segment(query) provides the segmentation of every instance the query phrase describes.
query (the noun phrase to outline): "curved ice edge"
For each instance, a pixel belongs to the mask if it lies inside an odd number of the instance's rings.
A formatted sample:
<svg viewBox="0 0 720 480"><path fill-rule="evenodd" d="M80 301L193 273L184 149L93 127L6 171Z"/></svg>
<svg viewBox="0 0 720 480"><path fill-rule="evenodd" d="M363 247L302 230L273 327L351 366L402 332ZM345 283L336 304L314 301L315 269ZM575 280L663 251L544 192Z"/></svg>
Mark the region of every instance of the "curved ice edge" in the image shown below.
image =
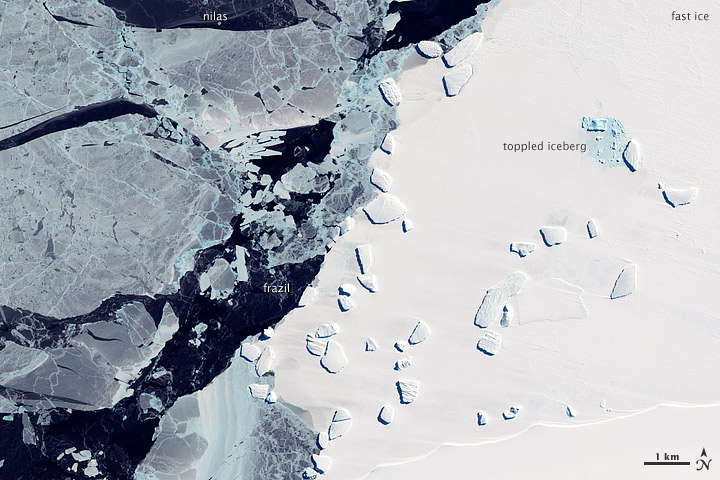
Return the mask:
<svg viewBox="0 0 720 480"><path fill-rule="evenodd" d="M628 411L626 415L584 423L572 422L572 424L562 423L551 423L539 422L531 425L516 434L474 443L463 443L447 442L439 444L434 448L425 454L395 462L383 463L375 466L366 474L361 477L357 477L351 480L363 480L368 478L375 471L379 469L401 465L421 460L432 455L444 447L473 447L497 443L512 439L520 436L533 428L539 427L550 428L579 428L588 427L615 421L622 420L653 411L659 408L683 408L687 409L702 408L715 408L720 407L720 402L711 404L694 404L662 403L648 408L635 411ZM624 412L620 410L613 410L613 412Z"/></svg>

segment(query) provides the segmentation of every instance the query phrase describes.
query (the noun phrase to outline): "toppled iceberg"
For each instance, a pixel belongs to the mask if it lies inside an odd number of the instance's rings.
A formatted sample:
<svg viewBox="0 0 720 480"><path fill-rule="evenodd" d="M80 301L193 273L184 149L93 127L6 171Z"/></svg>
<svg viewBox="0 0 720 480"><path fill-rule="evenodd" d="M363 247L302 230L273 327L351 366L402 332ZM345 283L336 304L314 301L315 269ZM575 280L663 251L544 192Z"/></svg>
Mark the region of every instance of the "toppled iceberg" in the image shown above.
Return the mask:
<svg viewBox="0 0 720 480"><path fill-rule="evenodd" d="M437 42L424 40L419 42L416 46L417 52L424 57L429 58L436 58L442 55L444 50L442 48Z"/></svg>
<svg viewBox="0 0 720 480"><path fill-rule="evenodd" d="M396 220L402 216L407 212L407 207L396 197L383 192L362 209L372 224L382 224L389 223Z"/></svg>
<svg viewBox="0 0 720 480"><path fill-rule="evenodd" d="M443 58L447 67L451 68L458 64L470 56L477 48L481 43L483 39L483 32L475 32L462 40L451 50L444 54Z"/></svg>
<svg viewBox="0 0 720 480"><path fill-rule="evenodd" d="M637 290L637 267L634 263L624 268L619 275L615 283L612 291L610 297L612 299L623 297L631 294Z"/></svg>
<svg viewBox="0 0 720 480"><path fill-rule="evenodd" d="M386 425L390 424L393 420L394 416L394 410L392 406L388 405L384 405L381 409L378 416L378 421L383 424Z"/></svg>
<svg viewBox="0 0 720 480"><path fill-rule="evenodd" d="M540 228L540 230L543 240L548 247L561 244L565 242L567 238L567 231L564 227L558 226L544 226Z"/></svg>
<svg viewBox="0 0 720 480"><path fill-rule="evenodd" d="M616 166L623 163L624 155L628 141L624 128L619 120L611 117L582 117L582 127L586 132L587 140L582 151L586 151L595 157L599 163L611 166ZM633 168L628 164L631 169Z"/></svg>
<svg viewBox="0 0 720 480"><path fill-rule="evenodd" d="M395 148L395 143L394 138L389 131L385 136L380 146L381 150L389 155L393 153Z"/></svg>
<svg viewBox="0 0 720 480"><path fill-rule="evenodd" d="M627 144L623 153L623 158L629 169L634 172L639 168L640 164L640 150L638 145L636 141L630 140Z"/></svg>
<svg viewBox="0 0 720 480"><path fill-rule="evenodd" d="M349 297L342 295L344 296L339 296L338 300L338 304L340 309L342 312L346 312L353 308L354 304L353 303Z"/></svg>
<svg viewBox="0 0 720 480"><path fill-rule="evenodd" d="M698 187L691 187L685 189L665 188L663 192L664 197L667 203L674 207L691 203L695 198L698 192Z"/></svg>
<svg viewBox="0 0 720 480"><path fill-rule="evenodd" d="M396 383L400 398L400 403L404 404L408 404L413 402L417 398L419 387L419 382L412 380L398 380Z"/></svg>
<svg viewBox="0 0 720 480"><path fill-rule="evenodd" d="M405 357L401 359L396 361L395 366L395 370L399 371L400 370L410 367L412 364L412 357Z"/></svg>
<svg viewBox="0 0 720 480"><path fill-rule="evenodd" d="M599 231L596 223L593 219L589 219L587 223L587 230L590 238L594 238L598 236L599 235Z"/></svg>
<svg viewBox="0 0 720 480"><path fill-rule="evenodd" d="M409 345L414 345L420 343L428 338L430 335L429 327L423 322L419 321L414 328L408 340Z"/></svg>
<svg viewBox="0 0 720 480"><path fill-rule="evenodd" d="M269 346L266 346L263 350L256 363L256 371L257 375L261 377L272 370L272 367L275 356L273 349Z"/></svg>
<svg viewBox="0 0 720 480"><path fill-rule="evenodd" d="M496 354L499 350L501 346L502 340L500 334L493 332L487 331L483 336L477 343L477 349L491 356Z"/></svg>
<svg viewBox="0 0 720 480"><path fill-rule="evenodd" d="M521 257L524 257L535 251L536 247L536 243L520 242L512 242L510 245L510 251L516 253Z"/></svg>
<svg viewBox="0 0 720 480"><path fill-rule="evenodd" d="M399 104L402 99L402 95L394 79L388 78L379 83L378 87L381 93L384 100L391 106L395 106Z"/></svg>
<svg viewBox="0 0 720 480"><path fill-rule="evenodd" d="M446 94L449 97L455 96L459 94L463 86L467 84L473 73L472 65L464 65L454 69L443 77L443 82Z"/></svg>
<svg viewBox="0 0 720 480"><path fill-rule="evenodd" d="M365 342L365 351L371 352L375 351L379 348L378 347L374 339L368 337Z"/></svg>
<svg viewBox="0 0 720 480"><path fill-rule="evenodd" d="M506 420L514 419L517 415L519 412L521 407L517 406L511 406L509 409L504 411L503 414L503 418Z"/></svg>
<svg viewBox="0 0 720 480"><path fill-rule="evenodd" d="M352 425L352 416L344 409L337 409L334 414L328 430L328 436L329 440L333 440L342 436L348 432Z"/></svg>
<svg viewBox="0 0 720 480"><path fill-rule="evenodd" d="M358 246L355 250L356 257L360 270L362 274L368 274L371 267L373 263L373 258L371 246L368 244Z"/></svg>
<svg viewBox="0 0 720 480"><path fill-rule="evenodd" d="M315 334L315 337L320 338L325 338L333 336L340 332L340 326L336 323L329 323L327 324L323 324L318 327Z"/></svg>
<svg viewBox="0 0 720 480"><path fill-rule="evenodd" d="M485 328L497 318L503 305L505 305L510 298L520 292L525 284L527 277L523 272L514 272L499 284L492 288L487 290L482 302L475 316L475 325Z"/></svg>
<svg viewBox="0 0 720 480"><path fill-rule="evenodd" d="M378 289L377 279L375 275L359 275L357 278L358 282L367 290L371 293L377 293Z"/></svg>
<svg viewBox="0 0 720 480"><path fill-rule="evenodd" d="M393 180L392 176L387 172L378 168L374 168L371 174L371 183L383 192L388 192L391 188Z"/></svg>
<svg viewBox="0 0 720 480"><path fill-rule="evenodd" d="M327 344L325 341L322 341L312 335L308 334L306 337L306 348L309 353L315 356L322 356L326 350Z"/></svg>
<svg viewBox="0 0 720 480"><path fill-rule="evenodd" d="M321 360L321 364L325 370L332 374L336 374L342 371L348 365L348 361L341 346L337 342L330 340L327 344L325 352Z"/></svg>

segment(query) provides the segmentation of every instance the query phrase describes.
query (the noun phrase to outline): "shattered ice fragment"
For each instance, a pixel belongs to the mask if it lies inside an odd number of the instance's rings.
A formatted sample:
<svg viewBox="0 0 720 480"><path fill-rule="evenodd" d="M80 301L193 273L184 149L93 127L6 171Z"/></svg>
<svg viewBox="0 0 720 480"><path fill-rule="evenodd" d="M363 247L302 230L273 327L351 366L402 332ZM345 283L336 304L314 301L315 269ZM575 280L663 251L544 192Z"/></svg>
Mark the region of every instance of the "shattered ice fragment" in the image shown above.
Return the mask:
<svg viewBox="0 0 720 480"><path fill-rule="evenodd" d="M471 65L463 65L452 70L442 78L446 94L449 97L455 96L459 94L462 88L470 79L473 73Z"/></svg>
<svg viewBox="0 0 720 480"><path fill-rule="evenodd" d="M315 337L320 338L325 338L330 337L339 333L340 329L339 325L336 323L331 323L327 324L323 324L318 327L315 334Z"/></svg>
<svg viewBox="0 0 720 480"><path fill-rule="evenodd" d="M698 187L691 187L685 189L665 188L663 192L664 197L667 203L674 207L689 204L694 200L698 192Z"/></svg>
<svg viewBox="0 0 720 480"><path fill-rule="evenodd" d="M333 460L329 457L324 455L312 454L312 460L315 470L320 474L325 474L329 469Z"/></svg>
<svg viewBox="0 0 720 480"><path fill-rule="evenodd" d="M400 403L404 404L408 404L413 402L417 398L419 387L419 382L412 380L400 380L396 382L396 383L399 394L400 399Z"/></svg>
<svg viewBox="0 0 720 480"><path fill-rule="evenodd" d="M274 391L270 391L265 398L265 402L269 404L273 404L277 402L278 397L276 392Z"/></svg>
<svg viewBox="0 0 720 480"><path fill-rule="evenodd" d="M371 183L383 192L388 192L392 185L393 179L391 175L387 172L378 168L374 168L371 175Z"/></svg>
<svg viewBox="0 0 720 480"><path fill-rule="evenodd" d="M345 283L340 285L338 289L338 293L341 295L347 296L351 296L353 294L357 291L357 287L353 285L348 283Z"/></svg>
<svg viewBox="0 0 720 480"><path fill-rule="evenodd" d="M396 220L404 215L407 211L407 207L396 197L386 193L382 193L365 206L363 210L371 223L376 224L385 224Z"/></svg>
<svg viewBox="0 0 720 480"><path fill-rule="evenodd" d="M404 233L408 233L410 231L414 228L414 225L411 220L407 219L404 219L402 224L402 228Z"/></svg>
<svg viewBox="0 0 720 480"><path fill-rule="evenodd" d="M410 367L412 364L412 357L406 357L396 361L395 366L395 370L399 371L400 370Z"/></svg>
<svg viewBox="0 0 720 480"><path fill-rule="evenodd" d="M316 290L312 287L307 287L304 291L298 303L298 307L303 307L307 305L313 301L316 295Z"/></svg>
<svg viewBox="0 0 720 480"><path fill-rule="evenodd" d="M610 296L611 300L629 295L636 291L637 287L637 266L634 264L630 264L621 271L615 283Z"/></svg>
<svg viewBox="0 0 720 480"><path fill-rule="evenodd" d="M623 158L629 169L634 172L640 167L640 152L639 147L636 141L630 140L625 148L623 154Z"/></svg>
<svg viewBox="0 0 720 480"><path fill-rule="evenodd" d="M535 251L536 247L536 243L520 242L512 242L510 245L510 251L516 253L521 257L524 257Z"/></svg>
<svg viewBox="0 0 720 480"><path fill-rule="evenodd" d="M251 362L257 360L261 353L260 349L256 345L249 343L242 343L241 346L240 355L247 360Z"/></svg>
<svg viewBox="0 0 720 480"><path fill-rule="evenodd" d="M263 349L263 350L256 363L256 371L257 375L261 377L271 371L272 371L272 366L275 356L273 349L269 345Z"/></svg>
<svg viewBox="0 0 720 480"><path fill-rule="evenodd" d="M380 146L381 150L388 154L392 154L394 152L395 144L394 138L391 133L388 132L385 136Z"/></svg>
<svg viewBox="0 0 720 480"><path fill-rule="evenodd" d="M453 67L469 57L477 48L481 43L483 39L483 32L476 32L463 39L450 51L444 54L443 58L447 67Z"/></svg>
<svg viewBox="0 0 720 480"><path fill-rule="evenodd" d="M542 236L543 240L548 247L561 244L566 241L567 237L567 231L564 227L558 226L545 226L540 228L540 232Z"/></svg>
<svg viewBox="0 0 720 480"><path fill-rule="evenodd" d="M587 223L587 230L590 238L594 238L598 236L599 235L599 231L596 223L593 219L589 219Z"/></svg>
<svg viewBox="0 0 720 480"><path fill-rule="evenodd" d="M324 354L327 344L325 341L320 340L314 336L308 334L306 337L306 347L309 353L316 356L321 356Z"/></svg>
<svg viewBox="0 0 720 480"><path fill-rule="evenodd" d="M373 258L371 246L368 244L358 246L355 250L356 257L360 270L362 274L367 274L373 263Z"/></svg>
<svg viewBox="0 0 720 480"><path fill-rule="evenodd" d="M339 307L342 312L346 312L353 308L354 305L350 298L346 296L340 296L338 299L338 303Z"/></svg>
<svg viewBox="0 0 720 480"><path fill-rule="evenodd" d="M573 418L576 416L576 412L572 407L568 405L566 408L566 412L568 416L569 417Z"/></svg>
<svg viewBox="0 0 720 480"><path fill-rule="evenodd" d="M341 236L346 234L355 226L356 222L352 217L348 217L344 220L338 225L339 229L339 233Z"/></svg>
<svg viewBox="0 0 720 480"><path fill-rule="evenodd" d="M511 305L507 304L503 307L500 323L501 327L509 327L512 322L514 315L514 313Z"/></svg>
<svg viewBox="0 0 720 480"><path fill-rule="evenodd" d="M269 385L265 384L250 384L249 387L250 395L254 398L260 399L264 399L267 397L269 390Z"/></svg>
<svg viewBox="0 0 720 480"><path fill-rule="evenodd" d="M395 106L399 104L402 99L402 95L394 79L388 78L379 83L378 87L381 93L384 100L391 106Z"/></svg>
<svg viewBox="0 0 720 480"><path fill-rule="evenodd" d="M401 341L397 341L394 345L395 348L400 352L404 352L407 347L407 345L406 343Z"/></svg>
<svg viewBox="0 0 720 480"><path fill-rule="evenodd" d="M424 40L419 42L416 46L416 49L419 54L427 58L437 58L443 54L442 48L437 42Z"/></svg>
<svg viewBox="0 0 720 480"><path fill-rule="evenodd" d="M523 272L514 272L499 284L486 291L484 298L475 316L475 325L485 328L497 318L503 305L505 305L509 299L520 292L525 284L527 277Z"/></svg>
<svg viewBox="0 0 720 480"><path fill-rule="evenodd" d="M420 343L429 337L430 335L429 327L423 322L419 321L414 328L408 340L409 345L414 345Z"/></svg>
<svg viewBox="0 0 720 480"><path fill-rule="evenodd" d="M487 417L485 413L481 411L480 411L478 412L477 413L477 422L479 426L483 426L487 424Z"/></svg>
<svg viewBox="0 0 720 480"><path fill-rule="evenodd" d="M323 431L318 433L316 441L318 447L322 450L328 447L329 443L329 437L328 433Z"/></svg>
<svg viewBox="0 0 720 480"><path fill-rule="evenodd" d="M332 374L336 374L344 370L348 363L348 361L341 346L337 342L330 340L327 344L325 352L321 360L321 364L325 370Z"/></svg>
<svg viewBox="0 0 720 480"><path fill-rule="evenodd" d="M316 470L310 467L306 467L303 471L302 476L303 480L313 480L317 479L318 473Z"/></svg>
<svg viewBox="0 0 720 480"><path fill-rule="evenodd" d="M348 432L352 425L352 418L348 412L344 409L337 409L334 414L328 430L328 437L331 441L344 435Z"/></svg>
<svg viewBox="0 0 720 480"><path fill-rule="evenodd" d="M365 351L372 352L372 351L376 351L378 347L374 339L368 337L366 340L365 345Z"/></svg>
<svg viewBox="0 0 720 480"><path fill-rule="evenodd" d="M261 337L264 340L270 339L274 334L274 330L272 327L268 327L263 330Z"/></svg>
<svg viewBox="0 0 720 480"><path fill-rule="evenodd" d="M377 293L378 289L377 279L375 275L360 275L356 278L360 284L371 293Z"/></svg>
<svg viewBox="0 0 720 480"><path fill-rule="evenodd" d="M487 331L483 336L477 343L477 349L491 356L496 354L499 350L501 346L502 340L501 336L495 332Z"/></svg>
<svg viewBox="0 0 720 480"><path fill-rule="evenodd" d="M385 425L389 424L393 421L394 415L394 410L392 406L388 405L384 405L381 409L379 413L378 418L379 422Z"/></svg>
<svg viewBox="0 0 720 480"><path fill-rule="evenodd" d="M506 420L514 419L517 415L519 412L521 407L517 406L511 406L509 409L504 411L503 414L503 418Z"/></svg>

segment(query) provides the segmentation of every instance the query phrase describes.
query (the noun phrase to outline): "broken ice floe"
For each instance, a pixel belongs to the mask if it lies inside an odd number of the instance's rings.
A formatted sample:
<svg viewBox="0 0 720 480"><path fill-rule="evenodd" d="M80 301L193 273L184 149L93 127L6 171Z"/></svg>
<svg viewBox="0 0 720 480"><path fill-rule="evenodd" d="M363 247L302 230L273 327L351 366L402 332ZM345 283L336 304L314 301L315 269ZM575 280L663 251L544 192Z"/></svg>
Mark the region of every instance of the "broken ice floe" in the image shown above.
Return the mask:
<svg viewBox="0 0 720 480"><path fill-rule="evenodd" d="M357 287L349 283L344 283L339 286L338 291L339 295L350 296L356 292L357 291Z"/></svg>
<svg viewBox="0 0 720 480"><path fill-rule="evenodd" d="M443 55L443 59L447 67L453 67L469 57L477 48L481 43L483 39L483 32L475 32L462 40L451 50Z"/></svg>
<svg viewBox="0 0 720 480"><path fill-rule="evenodd" d="M314 299L316 295L316 290L312 287L307 287L304 291L298 303L298 307L303 307L311 303Z"/></svg>
<svg viewBox="0 0 720 480"><path fill-rule="evenodd" d="M409 345L414 345L420 343L428 338L430 335L429 327L423 322L419 321L414 328L408 340Z"/></svg>
<svg viewBox="0 0 720 480"><path fill-rule="evenodd" d="M417 398L419 387L419 382L412 380L398 380L396 384L400 399L400 403L404 404L408 404L413 402Z"/></svg>
<svg viewBox="0 0 720 480"><path fill-rule="evenodd" d="M512 242L510 245L510 251L516 253L521 257L524 257L535 251L536 247L536 243L520 242Z"/></svg>
<svg viewBox="0 0 720 480"><path fill-rule="evenodd" d="M342 312L346 312L353 308L354 304L348 296L341 295L343 296L339 296L338 300L338 305L340 309Z"/></svg>
<svg viewBox="0 0 720 480"><path fill-rule="evenodd" d="M412 364L412 357L405 357L401 359L396 361L394 369L398 371L410 367Z"/></svg>
<svg viewBox="0 0 720 480"><path fill-rule="evenodd" d="M360 270L362 274L368 274L371 267L373 263L373 258L371 246L368 244L358 246L355 250L356 257Z"/></svg>
<svg viewBox="0 0 720 480"><path fill-rule="evenodd" d="M339 333L340 329L339 325L336 323L330 323L326 324L323 324L318 327L315 334L315 337L320 338L325 338L330 337Z"/></svg>
<svg viewBox="0 0 720 480"><path fill-rule="evenodd" d="M566 241L567 237L567 231L564 227L558 226L544 226L540 228L540 232L544 242L549 247L562 244Z"/></svg>
<svg viewBox="0 0 720 480"><path fill-rule="evenodd" d="M315 356L322 356L326 349L327 345L326 341L320 340L314 336L308 334L306 337L306 348L309 353Z"/></svg>
<svg viewBox="0 0 720 480"><path fill-rule="evenodd" d="M630 140L627 144L623 153L623 158L629 169L634 172L640 167L640 150L638 145L636 141Z"/></svg>
<svg viewBox="0 0 720 480"><path fill-rule="evenodd" d="M371 175L371 183L383 192L388 192L391 188L393 180L392 176L387 172L378 168L374 168Z"/></svg>
<svg viewBox="0 0 720 480"><path fill-rule="evenodd" d="M344 435L348 432L352 425L352 416L344 409L337 409L334 414L328 430L328 437L331 441Z"/></svg>
<svg viewBox="0 0 720 480"><path fill-rule="evenodd" d="M324 455L312 454L312 460L315 470L320 474L325 474L329 469L333 460L329 457Z"/></svg>
<svg viewBox="0 0 720 480"><path fill-rule="evenodd" d="M424 40L419 42L416 46L417 52L424 57L429 58L436 58L442 55L444 50L442 48L437 42Z"/></svg>
<svg viewBox="0 0 720 480"><path fill-rule="evenodd" d="M378 289L377 279L375 275L360 275L356 278L362 287L363 287L371 293L377 293Z"/></svg>
<svg viewBox="0 0 720 480"><path fill-rule="evenodd" d="M275 356L273 349L269 346L264 348L256 362L256 371L257 375L261 377L271 371L272 371L272 367Z"/></svg>
<svg viewBox="0 0 720 480"><path fill-rule="evenodd" d="M663 195L667 203L674 207L689 204L694 200L698 192L698 187L691 187L683 189L668 188L664 188Z"/></svg>
<svg viewBox="0 0 720 480"><path fill-rule="evenodd" d="M407 219L404 219L402 224L402 228L404 233L408 233L410 231L414 228L414 225L411 220Z"/></svg>
<svg viewBox="0 0 720 480"><path fill-rule="evenodd" d="M443 82L446 93L447 96L451 97L459 94L463 86L467 84L473 73L471 65L465 65L455 68L443 77Z"/></svg>
<svg viewBox="0 0 720 480"><path fill-rule="evenodd" d="M406 343L401 341L397 341L394 345L397 351L402 352L400 353L404 352L407 347L407 345Z"/></svg>
<svg viewBox="0 0 720 480"><path fill-rule="evenodd" d="M346 234L355 226L356 222L352 217L347 217L346 219L341 222L338 226L339 230L339 233L341 236Z"/></svg>
<svg viewBox="0 0 720 480"><path fill-rule="evenodd" d="M599 235L599 231L596 223L593 219L589 219L587 223L587 230L590 238L594 238L598 236Z"/></svg>
<svg viewBox="0 0 720 480"><path fill-rule="evenodd" d="M495 321L498 316L503 305L505 305L509 299L521 291L528 277L523 272L514 272L499 284L486 291L485 295L482 302L475 315L475 325L484 328L490 325L491 322Z"/></svg>
<svg viewBox="0 0 720 480"><path fill-rule="evenodd" d="M250 394L253 398L260 399L264 399L267 397L269 390L269 385L265 384L250 384L249 387Z"/></svg>
<svg viewBox="0 0 720 480"><path fill-rule="evenodd" d="M514 315L514 313L511 305L507 304L503 307L500 323L501 327L508 327L511 325Z"/></svg>
<svg viewBox="0 0 720 480"><path fill-rule="evenodd" d="M242 343L240 349L240 355L247 360L252 362L258 359L262 351L255 345L250 343Z"/></svg>
<svg viewBox="0 0 720 480"><path fill-rule="evenodd" d="M376 343L374 339L370 338L367 338L365 342L365 351L372 352L377 350L378 348Z"/></svg>
<svg viewBox="0 0 720 480"><path fill-rule="evenodd" d="M380 146L381 150L389 155L393 153L395 148L395 143L393 135L389 131L385 136Z"/></svg>
<svg viewBox="0 0 720 480"><path fill-rule="evenodd" d="M402 95L394 79L388 78L379 83L378 87L381 93L384 100L391 106L395 106L399 104L402 99Z"/></svg>
<svg viewBox="0 0 720 480"><path fill-rule="evenodd" d="M328 433L323 431L318 433L316 441L318 447L322 450L327 448L329 444L329 437Z"/></svg>
<svg viewBox="0 0 720 480"><path fill-rule="evenodd" d="M487 417L485 413L481 411L480 411L478 412L477 413L477 422L479 426L483 426L487 424Z"/></svg>
<svg viewBox="0 0 720 480"><path fill-rule="evenodd" d="M394 410L392 406L388 405L384 405L381 409L378 415L378 421L383 424L386 425L390 424L393 420L394 416Z"/></svg>
<svg viewBox="0 0 720 480"><path fill-rule="evenodd" d="M396 220L404 215L407 211L407 207L396 197L386 193L381 193L362 209L372 224L385 224Z"/></svg>
<svg viewBox="0 0 720 480"><path fill-rule="evenodd" d="M511 406L511 407L503 412L503 418L506 420L514 419L520 411L521 407L517 406Z"/></svg>
<svg viewBox="0 0 720 480"><path fill-rule="evenodd" d="M321 364L325 370L332 374L336 374L344 370L348 363L348 361L340 344L330 339L327 344L323 357L321 359Z"/></svg>
<svg viewBox="0 0 720 480"><path fill-rule="evenodd" d="M489 355L494 355L498 352L500 348L502 343L502 339L500 334L494 332L488 331L483 336L477 343L477 349Z"/></svg>
<svg viewBox="0 0 720 480"><path fill-rule="evenodd" d="M637 267L634 263L624 268L619 275L615 283L610 296L611 300L629 295L636 291L637 287Z"/></svg>

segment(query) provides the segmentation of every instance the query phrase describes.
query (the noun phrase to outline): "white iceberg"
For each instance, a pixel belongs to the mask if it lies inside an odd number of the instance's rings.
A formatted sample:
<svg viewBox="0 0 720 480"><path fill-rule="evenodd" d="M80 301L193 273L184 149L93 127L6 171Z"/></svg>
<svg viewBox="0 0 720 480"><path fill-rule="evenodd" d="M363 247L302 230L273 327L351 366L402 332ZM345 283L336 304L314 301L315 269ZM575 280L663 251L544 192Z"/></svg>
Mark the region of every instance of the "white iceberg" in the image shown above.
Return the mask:
<svg viewBox="0 0 720 480"><path fill-rule="evenodd" d="M346 312L353 308L354 304L353 303L349 297L342 295L344 296L339 296L338 301L338 305L340 309L342 312Z"/></svg>
<svg viewBox="0 0 720 480"><path fill-rule="evenodd" d="M388 132L385 136L380 146L381 150L388 154L392 154L394 152L395 144L394 138L391 133Z"/></svg>
<svg viewBox="0 0 720 480"><path fill-rule="evenodd" d="M629 169L634 172L640 167L640 150L638 145L636 141L630 140L627 145L623 153L623 158Z"/></svg>
<svg viewBox="0 0 720 480"><path fill-rule="evenodd" d="M258 359L262 351L255 345L251 343L242 343L240 349L240 355L247 360L252 362Z"/></svg>
<svg viewBox="0 0 720 480"><path fill-rule="evenodd" d="M407 345L406 343L401 341L397 341L394 345L397 351L402 352L404 352L407 347Z"/></svg>
<svg viewBox="0 0 720 480"><path fill-rule="evenodd" d="M521 257L524 257L535 251L536 247L536 243L524 242L512 242L510 245L510 251L516 253Z"/></svg>
<svg viewBox="0 0 720 480"><path fill-rule="evenodd" d="M521 407L517 406L511 406L511 407L503 412L503 418L506 420L514 419L517 415L519 412Z"/></svg>
<svg viewBox="0 0 720 480"><path fill-rule="evenodd" d="M272 370L272 367L275 356L273 349L269 346L266 346L263 350L256 363L256 371L257 375L261 377Z"/></svg>
<svg viewBox="0 0 720 480"><path fill-rule="evenodd" d="M599 231L596 223L593 219L589 219L587 223L587 228L588 234L590 238L594 238L598 236L599 235Z"/></svg>
<svg viewBox="0 0 720 480"><path fill-rule="evenodd" d="M610 296L611 299L620 298L631 294L637 290L637 267L635 264L631 264L623 269L617 278Z"/></svg>
<svg viewBox="0 0 720 480"><path fill-rule="evenodd" d="M260 399L264 399L267 397L269 390L269 385L265 384L250 384L249 387L250 395L254 398Z"/></svg>
<svg viewBox="0 0 720 480"><path fill-rule="evenodd" d="M410 367L412 364L412 357L405 357L401 359L396 361L395 366L395 370L399 371L400 370Z"/></svg>
<svg viewBox="0 0 720 480"><path fill-rule="evenodd" d="M329 457L324 455L312 454L312 460L315 470L320 474L325 474L329 469L333 460Z"/></svg>
<svg viewBox="0 0 720 480"><path fill-rule="evenodd" d="M377 279L375 275L360 275L356 278L362 287L363 287L371 293L377 293L378 289Z"/></svg>
<svg viewBox="0 0 720 480"><path fill-rule="evenodd" d="M447 96L451 97L459 94L463 86L467 84L473 73L471 65L463 65L452 70L442 78L445 90Z"/></svg>
<svg viewBox="0 0 720 480"><path fill-rule="evenodd" d="M513 307L507 303L503 308L500 323L501 327L509 327L511 324L514 317Z"/></svg>
<svg viewBox="0 0 720 480"><path fill-rule="evenodd" d="M318 447L322 450L328 447L329 443L329 436L327 432L319 432L317 436L316 442Z"/></svg>
<svg viewBox="0 0 720 480"><path fill-rule="evenodd" d="M499 334L494 332L488 331L480 339L477 344L477 349L491 356L496 354L499 350L501 346L502 342L502 338Z"/></svg>
<svg viewBox="0 0 720 480"><path fill-rule="evenodd" d="M340 285L338 289L338 293L341 295L350 296L356 292L357 291L357 287L349 283L345 283Z"/></svg>
<svg viewBox="0 0 720 480"><path fill-rule="evenodd" d="M419 42L416 46L416 48L419 54L427 58L436 58L442 55L444 50L442 48L437 42L424 40Z"/></svg>
<svg viewBox="0 0 720 480"><path fill-rule="evenodd" d="M374 168L371 174L371 183L378 188L381 192L388 192L391 188L393 180L392 176L387 172L378 168Z"/></svg>
<svg viewBox="0 0 720 480"><path fill-rule="evenodd" d="M398 380L396 384L399 394L401 404L408 404L413 402L417 397L419 389L419 382L412 380Z"/></svg>
<svg viewBox="0 0 720 480"><path fill-rule="evenodd" d="M404 215L407 211L407 207L396 197L386 193L381 193L362 209L372 224L385 224L396 220Z"/></svg>
<svg viewBox="0 0 720 480"><path fill-rule="evenodd" d="M420 343L425 340L430 336L430 331L428 326L423 321L419 321L414 328L408 340L409 345L414 345Z"/></svg>
<svg viewBox="0 0 720 480"><path fill-rule="evenodd" d="M540 228L540 232L542 236L544 243L549 247L561 244L565 242L567 238L567 231L564 227L558 226L544 226Z"/></svg>
<svg viewBox="0 0 720 480"><path fill-rule="evenodd" d="M339 233L341 236L346 234L353 229L356 223L355 219L351 217L347 217L346 219L341 222L338 226L339 230Z"/></svg>
<svg viewBox="0 0 720 480"><path fill-rule="evenodd" d="M348 361L340 344L330 339L327 344L325 352L321 360L321 364L325 370L335 375L345 369L348 364Z"/></svg>
<svg viewBox="0 0 720 480"><path fill-rule="evenodd" d="M304 291L300 298L298 302L298 307L303 307L309 304L313 301L317 293L314 287L307 287Z"/></svg>
<svg viewBox="0 0 720 480"><path fill-rule="evenodd" d="M485 328L498 317L500 310L508 301L512 297L520 292L525 284L527 278L526 274L519 272L514 272L499 284L492 288L487 290L482 302L475 316L475 325Z"/></svg>
<svg viewBox="0 0 720 480"><path fill-rule="evenodd" d="M316 356L322 356L326 350L327 344L325 341L321 341L316 337L312 335L308 334L306 337L306 348L309 353Z"/></svg>
<svg viewBox="0 0 720 480"><path fill-rule="evenodd" d="M402 95L395 81L391 78L387 78L379 83L378 87L381 93L384 100L391 106L395 106L400 103L402 99Z"/></svg>
<svg viewBox="0 0 720 480"><path fill-rule="evenodd" d="M331 441L344 435L348 432L352 425L352 418L348 412L344 409L337 409L335 412L328 430L328 437Z"/></svg>
<svg viewBox="0 0 720 480"><path fill-rule="evenodd" d="M446 65L451 68L458 64L470 56L482 42L483 38L483 32L476 32L463 39L450 51L444 54L443 58Z"/></svg>
<svg viewBox="0 0 720 480"><path fill-rule="evenodd" d="M315 334L315 337L320 338L325 338L330 337L339 333L340 329L339 325L336 323L330 323L326 324L323 324L318 327Z"/></svg>
<svg viewBox="0 0 720 480"><path fill-rule="evenodd" d="M373 256L371 246L368 244L358 246L355 250L356 257L360 270L362 274L368 274L369 270L372 266L373 262Z"/></svg>
<svg viewBox="0 0 720 480"><path fill-rule="evenodd" d="M374 339L368 337L365 342L365 351L371 352L375 351L379 348L378 347Z"/></svg>
<svg viewBox="0 0 720 480"><path fill-rule="evenodd" d="M698 187L691 187L685 189L665 188L663 193L666 201L669 204L673 207L689 204L694 200L698 192Z"/></svg>
<svg viewBox="0 0 720 480"><path fill-rule="evenodd" d="M410 231L414 228L414 225L411 220L407 219L404 219L402 224L402 228L404 233L408 233Z"/></svg>
<svg viewBox="0 0 720 480"><path fill-rule="evenodd" d="M382 424L386 425L390 424L393 420L394 416L394 410L392 406L388 405L384 405L379 412L378 419Z"/></svg>

